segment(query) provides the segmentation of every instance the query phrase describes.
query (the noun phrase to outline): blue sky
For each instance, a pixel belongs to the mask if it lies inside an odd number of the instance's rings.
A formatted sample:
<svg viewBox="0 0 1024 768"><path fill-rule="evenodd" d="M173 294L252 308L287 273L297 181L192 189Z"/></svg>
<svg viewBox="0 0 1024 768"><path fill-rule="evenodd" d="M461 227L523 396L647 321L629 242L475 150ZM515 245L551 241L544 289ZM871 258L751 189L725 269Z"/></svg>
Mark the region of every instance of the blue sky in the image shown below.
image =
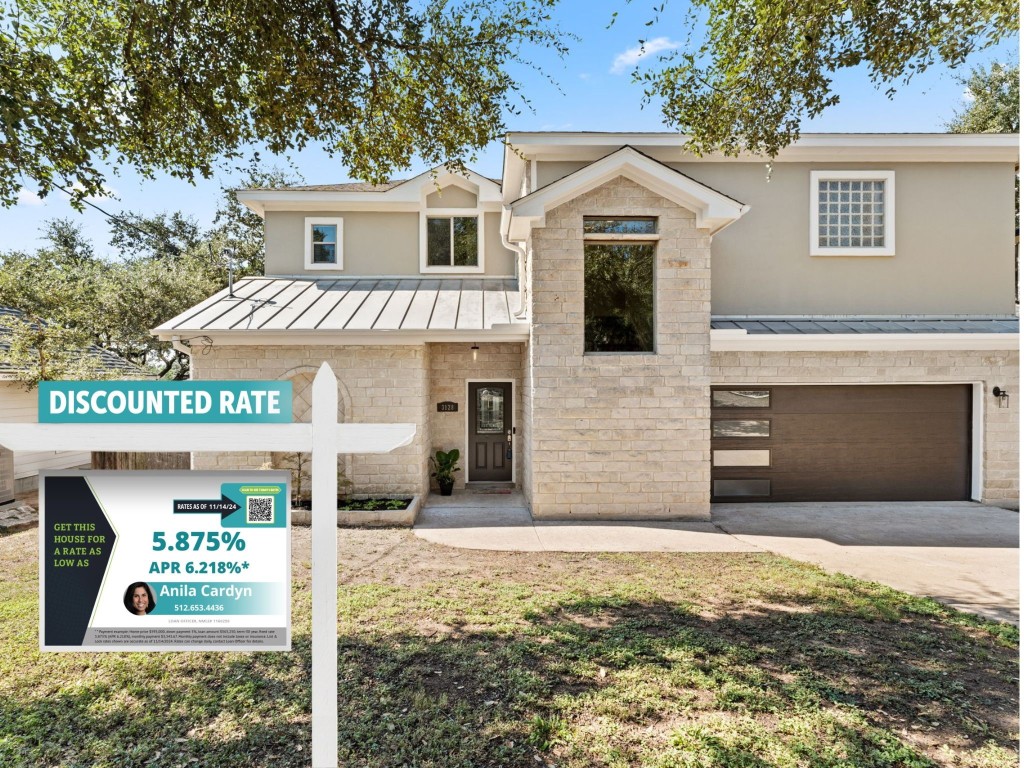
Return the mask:
<svg viewBox="0 0 1024 768"><path fill-rule="evenodd" d="M535 109L507 119L510 130L619 131L656 131L665 129L657 103L642 108L642 87L631 82L632 64L615 61L637 47L641 39L667 45L687 40L681 10L664 13L657 24L647 28L650 6L645 3L624 4L621 0L595 0L586 3L564 0L556 16L563 29L574 32L580 39L570 43L570 53L563 60L548 51L532 52L534 62L557 83L557 87L531 68L521 67L514 69ZM803 132L937 132L963 103L962 89L948 69L936 67L901 88L892 101L873 87L863 71L852 71L835 78L842 103L802 127ZM125 209L145 213L180 210L196 218L204 226L209 225L219 201L221 184L234 181L230 173L195 185L161 176L149 182L128 171L107 181L118 198L95 201L113 214ZM108 246L107 220L97 211L75 212L59 194L41 201L26 189L21 203L12 209L0 209L0 250L20 249L31 250L39 246L39 229L47 218L66 217L81 223L101 255L116 256ZM308 183L332 183L351 179L340 162L314 148L292 155L292 162ZM502 152L497 142L485 150L470 166L484 175L500 177ZM1017 38L970 58L967 65L1018 59ZM615 10L620 12L615 24L607 28ZM405 176L426 170L417 164ZM652 55L640 64L654 63L657 57Z"/></svg>

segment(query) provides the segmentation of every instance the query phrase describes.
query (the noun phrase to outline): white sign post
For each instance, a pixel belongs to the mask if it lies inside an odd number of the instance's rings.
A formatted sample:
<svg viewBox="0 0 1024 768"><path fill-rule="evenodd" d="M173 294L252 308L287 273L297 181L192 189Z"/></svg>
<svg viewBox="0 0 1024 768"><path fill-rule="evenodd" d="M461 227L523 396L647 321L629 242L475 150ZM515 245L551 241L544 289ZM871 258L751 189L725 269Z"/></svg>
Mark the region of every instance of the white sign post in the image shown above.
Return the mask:
<svg viewBox="0 0 1024 768"><path fill-rule="evenodd" d="M336 768L338 763L337 648L337 454L388 453L413 441L416 424L337 424L337 379L326 361L320 368L313 383L311 424L62 424L0 424L0 445L13 451L151 451L168 452L205 451L212 452L266 450L311 453L312 522L312 768Z"/></svg>

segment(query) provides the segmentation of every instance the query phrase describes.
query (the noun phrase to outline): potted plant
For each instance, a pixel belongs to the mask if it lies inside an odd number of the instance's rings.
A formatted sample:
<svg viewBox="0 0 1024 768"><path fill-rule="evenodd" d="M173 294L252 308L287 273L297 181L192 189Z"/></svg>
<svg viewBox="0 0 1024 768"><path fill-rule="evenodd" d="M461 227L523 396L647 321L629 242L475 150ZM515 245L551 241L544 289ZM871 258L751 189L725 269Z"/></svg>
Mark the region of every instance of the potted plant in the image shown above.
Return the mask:
<svg viewBox="0 0 1024 768"><path fill-rule="evenodd" d="M461 470L457 465L460 454L459 449L453 449L447 452L439 450L429 460L434 471L430 474L437 479L441 495L446 496L452 495L454 480L454 473Z"/></svg>

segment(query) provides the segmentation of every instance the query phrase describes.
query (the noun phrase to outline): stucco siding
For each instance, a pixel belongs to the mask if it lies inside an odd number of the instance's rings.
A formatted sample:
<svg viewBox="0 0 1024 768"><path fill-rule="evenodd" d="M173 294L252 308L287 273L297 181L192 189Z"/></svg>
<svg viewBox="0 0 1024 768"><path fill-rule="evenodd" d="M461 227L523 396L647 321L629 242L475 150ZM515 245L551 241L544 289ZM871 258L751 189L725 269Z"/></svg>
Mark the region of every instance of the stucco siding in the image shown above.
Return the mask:
<svg viewBox="0 0 1024 768"><path fill-rule="evenodd" d="M838 385L976 383L981 383L982 469L981 500L987 502L1015 502L1019 497L1019 397L1012 396L1019 391L1019 356L1017 352L995 351L909 351L905 352L712 352L710 369L711 381L714 385L788 384L834 384ZM996 385L1011 392L1009 408L998 408L991 391Z"/></svg>
<svg viewBox="0 0 1024 768"><path fill-rule="evenodd" d="M713 238L712 248L712 313L719 314L801 315L806 314L1012 314L1014 310L1014 169L1010 163L775 163L769 181L764 163L728 162L671 163L674 168L752 207L746 215ZM895 172L895 256L882 257L810 256L810 174L811 170L891 170ZM581 162L538 162L538 185L545 185L586 165Z"/></svg>
<svg viewBox="0 0 1024 768"><path fill-rule="evenodd" d="M476 194L455 185L449 185L427 195L426 204L428 208L477 208L478 199Z"/></svg>
<svg viewBox="0 0 1024 768"><path fill-rule="evenodd" d="M380 212L268 211L265 217L266 276L308 274L319 278L362 275L377 276L405 275L421 277L419 244L420 230L420 215L416 212ZM343 219L343 269L306 271L304 267L305 218L316 216ZM500 213L485 213L484 218L485 275L511 276L515 274L514 253L501 244Z"/></svg>
<svg viewBox="0 0 1024 768"><path fill-rule="evenodd" d="M712 311L716 314L1012 314L1014 309L1014 229L1013 168L1009 165L974 163L910 163L883 165L778 163L767 181L763 166L744 164L679 165L680 170L751 205L750 211L734 225L717 235L712 247ZM895 171L895 255L886 257L810 256L810 170L855 170L860 168Z"/></svg>
<svg viewBox="0 0 1024 768"><path fill-rule="evenodd" d="M707 519L709 512L709 410L708 395L710 260L708 234L696 228L694 214L621 177L548 212L545 227L533 231L530 299L532 306L530 408L528 439L531 513L537 518L620 518ZM584 354L583 215L658 216L655 276L655 354Z"/></svg>

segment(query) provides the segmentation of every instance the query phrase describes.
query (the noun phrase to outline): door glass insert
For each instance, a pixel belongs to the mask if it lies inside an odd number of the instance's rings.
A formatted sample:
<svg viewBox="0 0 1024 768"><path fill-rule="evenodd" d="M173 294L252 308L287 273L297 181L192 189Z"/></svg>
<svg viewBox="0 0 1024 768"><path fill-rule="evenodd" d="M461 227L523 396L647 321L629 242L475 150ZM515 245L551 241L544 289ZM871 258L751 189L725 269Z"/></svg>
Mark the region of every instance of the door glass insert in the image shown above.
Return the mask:
<svg viewBox="0 0 1024 768"><path fill-rule="evenodd" d="M754 390L713 390L712 395L712 407L719 408L765 408L770 407L770 390Z"/></svg>
<svg viewBox="0 0 1024 768"><path fill-rule="evenodd" d="M715 479L713 485L713 494L717 497L728 497L757 496L767 497L771 495L771 489L770 480L766 479Z"/></svg>
<svg viewBox="0 0 1024 768"><path fill-rule="evenodd" d="M717 438L740 437L770 437L770 421L766 419L758 419L738 420L712 420L712 437Z"/></svg>
<svg viewBox="0 0 1024 768"><path fill-rule="evenodd" d="M501 387L482 387L477 390L477 419L476 430L477 434L499 434L504 432L504 393Z"/></svg>

